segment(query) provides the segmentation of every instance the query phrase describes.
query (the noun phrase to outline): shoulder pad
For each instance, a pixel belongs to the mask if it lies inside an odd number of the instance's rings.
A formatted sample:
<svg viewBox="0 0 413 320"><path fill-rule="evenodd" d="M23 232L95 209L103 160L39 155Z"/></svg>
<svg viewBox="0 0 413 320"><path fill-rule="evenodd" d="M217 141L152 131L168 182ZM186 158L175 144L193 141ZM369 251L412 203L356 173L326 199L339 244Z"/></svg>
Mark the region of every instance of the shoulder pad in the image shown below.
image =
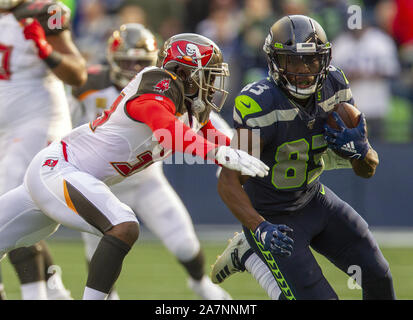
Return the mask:
<svg viewBox="0 0 413 320"><path fill-rule="evenodd" d="M102 90L109 87L113 85L110 79L109 68L105 66L99 65L93 65L88 68L88 78L86 84L81 87L73 87L72 92L73 96L78 99L82 100L90 93L94 91Z"/></svg>
<svg viewBox="0 0 413 320"><path fill-rule="evenodd" d="M177 75L172 72L166 70L158 67L154 67L142 73L142 81L141 85L147 87L152 86L151 89L158 93L162 93L166 92L173 87L178 87L178 89L184 92L183 83ZM163 80L167 80L164 83Z"/></svg>
<svg viewBox="0 0 413 320"><path fill-rule="evenodd" d="M270 110L273 105L272 101L273 101L274 90L276 90L272 82L267 79L263 79L263 80L251 83L244 87L236 98L235 101L235 107L239 112L241 117L243 118L247 116L259 115L260 114L265 113Z"/></svg>
<svg viewBox="0 0 413 320"><path fill-rule="evenodd" d="M332 81L337 82L340 87L347 87L349 86L349 82L345 75L345 74L340 68L330 65L328 69L329 73L328 74L329 77Z"/></svg>
<svg viewBox="0 0 413 320"><path fill-rule="evenodd" d="M61 32L70 28L70 9L62 3L45 0L35 1L30 1L24 2L13 11L13 13L18 21L25 18L36 18L44 29L46 36L55 34L59 34Z"/></svg>
<svg viewBox="0 0 413 320"><path fill-rule="evenodd" d="M164 96L172 100L175 105L177 112L182 113L183 109L184 101L184 87L182 82L179 77L175 74L164 69L155 67L151 67L150 69L142 71L141 78L137 91L133 98L148 93Z"/></svg>

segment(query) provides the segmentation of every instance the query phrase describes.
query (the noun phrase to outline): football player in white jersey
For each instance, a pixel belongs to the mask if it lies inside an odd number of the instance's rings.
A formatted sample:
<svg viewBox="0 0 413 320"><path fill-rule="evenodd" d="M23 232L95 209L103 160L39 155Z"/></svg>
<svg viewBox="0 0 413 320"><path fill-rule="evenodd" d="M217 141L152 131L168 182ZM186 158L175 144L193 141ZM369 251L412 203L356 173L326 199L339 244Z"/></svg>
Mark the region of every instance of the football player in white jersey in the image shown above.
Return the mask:
<svg viewBox="0 0 413 320"><path fill-rule="evenodd" d="M230 299L229 294L220 287L212 283L210 279L204 272L204 255L192 224L191 218L180 198L175 192L163 173L162 162L159 161L142 171L111 187L112 192L124 203L131 207L138 217L163 243L176 257L186 270L189 276L188 284L191 289L203 299L214 300ZM115 101L120 92L137 73L145 67L155 65L158 51L154 35L141 24L132 23L121 26L109 39L107 49L108 67L99 65L91 66L88 70L88 81L84 86L74 89L73 94L81 104L71 108L73 116L72 121L75 126L94 120L103 110L109 108L111 102ZM89 263L101 238L89 233L82 233L82 237L85 243L86 257ZM212 111L210 117L214 127L229 136L231 135L229 126L216 112ZM108 299L119 299L116 292L113 288Z"/></svg>
<svg viewBox="0 0 413 320"><path fill-rule="evenodd" d="M149 167L154 162L163 160L174 152L181 152L186 155L196 156L250 176L267 176L269 169L263 162L243 151L229 147L230 140L213 127L208 117L212 109L221 110L228 93L224 89L224 79L229 76L228 65L224 63L221 51L211 40L196 34L179 34L166 41L158 56L159 67L147 67L137 74L122 91L112 105L95 120L74 129L59 142L54 142L35 156L28 167L23 184L0 197L0 256L15 248L30 245L54 233L60 224L80 231L92 233L102 237L89 265L89 271L83 299L105 299L120 273L124 258L139 236L139 223L133 210L114 195L108 186L121 182L126 178Z"/></svg>
<svg viewBox="0 0 413 320"><path fill-rule="evenodd" d="M49 1L0 0L0 147L3 151L0 155L0 195L20 185L23 180L24 173L33 157L50 142L60 138L71 130L70 115L65 95L63 82L73 85L80 85L86 81L87 75L85 63L72 41L69 26L70 13L66 7L60 4ZM70 297L61 285L56 287L62 290L52 290L55 286L46 286L47 270L53 263L44 241L33 246L10 252L9 257L19 276L23 299L53 299ZM60 276L55 274L53 281L61 283Z"/></svg>

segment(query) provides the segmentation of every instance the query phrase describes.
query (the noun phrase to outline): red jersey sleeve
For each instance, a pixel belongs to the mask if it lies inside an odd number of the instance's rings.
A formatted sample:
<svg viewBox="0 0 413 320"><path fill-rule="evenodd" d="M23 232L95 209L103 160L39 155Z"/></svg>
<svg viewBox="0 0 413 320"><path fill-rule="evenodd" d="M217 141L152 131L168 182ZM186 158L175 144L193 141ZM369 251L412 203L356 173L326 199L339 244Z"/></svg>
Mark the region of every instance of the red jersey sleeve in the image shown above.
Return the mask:
<svg viewBox="0 0 413 320"><path fill-rule="evenodd" d="M231 142L231 139L223 133L215 128L212 123L210 119L201 129L201 131L207 140L220 146L222 145L229 146Z"/></svg>
<svg viewBox="0 0 413 320"><path fill-rule="evenodd" d="M136 121L144 123L150 127L159 143L165 148L177 152L189 153L206 159L209 152L219 146L208 141L201 136L196 134L193 130L175 117L175 104L167 97L154 94L143 94L137 98L127 102L126 107L126 111L129 117Z"/></svg>

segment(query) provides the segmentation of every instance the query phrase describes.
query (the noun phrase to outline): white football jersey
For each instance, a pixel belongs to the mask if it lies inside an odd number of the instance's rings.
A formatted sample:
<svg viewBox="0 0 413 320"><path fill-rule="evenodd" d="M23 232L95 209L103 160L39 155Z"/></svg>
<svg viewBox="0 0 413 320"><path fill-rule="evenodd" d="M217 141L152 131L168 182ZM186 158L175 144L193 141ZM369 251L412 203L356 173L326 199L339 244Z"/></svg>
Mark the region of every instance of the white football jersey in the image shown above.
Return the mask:
<svg viewBox="0 0 413 320"><path fill-rule="evenodd" d="M141 71L122 91L113 103L110 109L105 110L101 116L94 121L74 129L70 134L63 138L68 147L67 151L69 161L81 170L90 174L110 185L117 183L137 172L141 171L156 161L162 160L171 154L171 150L164 150L155 137L148 125L134 120L128 116L125 110L125 104L130 99L145 93L156 93L156 99L162 100L166 97L170 98L175 104L177 111L176 117L184 123L189 126L188 113L183 111L183 85L177 77L162 69L155 67L148 67ZM192 125L192 129L196 132L203 126L194 116ZM169 84L161 90L153 89L166 80Z"/></svg>
<svg viewBox="0 0 413 320"><path fill-rule="evenodd" d="M26 1L18 6L10 12L6 13L0 13L0 91L7 87L12 87L21 83L39 81L44 81L49 77L53 80L58 80L48 67L38 56L38 52L33 41L25 39L22 26L19 21L28 18L36 18L45 32L46 36L57 34L68 29L69 25L70 11L65 5L51 1ZM57 16L60 17L60 26L55 25ZM49 13L59 11L56 17Z"/></svg>
<svg viewBox="0 0 413 320"><path fill-rule="evenodd" d="M10 13L0 16L0 41L0 61L2 64L0 70L0 90L6 86L13 86L16 82L40 80L52 75L52 73L45 63L37 56L37 49L33 41L24 39L23 29L14 15Z"/></svg>

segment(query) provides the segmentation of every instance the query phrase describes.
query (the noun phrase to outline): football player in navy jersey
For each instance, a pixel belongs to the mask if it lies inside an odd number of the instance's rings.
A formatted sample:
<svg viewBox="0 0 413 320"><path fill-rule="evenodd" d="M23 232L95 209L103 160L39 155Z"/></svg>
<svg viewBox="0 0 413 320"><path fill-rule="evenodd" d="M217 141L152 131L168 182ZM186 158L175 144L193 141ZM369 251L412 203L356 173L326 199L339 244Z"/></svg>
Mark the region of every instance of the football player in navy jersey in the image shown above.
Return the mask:
<svg viewBox="0 0 413 320"><path fill-rule="evenodd" d="M363 290L363 299L395 299L390 268L362 217L350 206L319 181L322 170L346 167L352 168L357 175L366 178L373 176L379 162L377 153L369 144L366 134L366 122L363 114L356 128L347 128L336 112L332 112L341 130L334 130L326 125L326 119L336 104L342 102L354 103L348 81L341 70L330 65L331 55L331 46L322 27L313 19L300 15L282 17L271 28L263 48L268 58L269 77L247 85L235 99L234 124L239 136L243 130L253 137L255 129L259 129L260 143L256 146L249 143L248 152L260 152L261 159L271 170L271 174L263 178L253 177L245 179L237 172L224 168L219 176L218 191L223 200L243 226L243 234L238 234L213 266L212 278L215 283L219 283L236 271L249 270L272 299L338 299L337 295L323 275L310 247L327 258L342 271L347 272L351 266L360 272L360 284ZM340 151L341 158L332 151Z"/></svg>

